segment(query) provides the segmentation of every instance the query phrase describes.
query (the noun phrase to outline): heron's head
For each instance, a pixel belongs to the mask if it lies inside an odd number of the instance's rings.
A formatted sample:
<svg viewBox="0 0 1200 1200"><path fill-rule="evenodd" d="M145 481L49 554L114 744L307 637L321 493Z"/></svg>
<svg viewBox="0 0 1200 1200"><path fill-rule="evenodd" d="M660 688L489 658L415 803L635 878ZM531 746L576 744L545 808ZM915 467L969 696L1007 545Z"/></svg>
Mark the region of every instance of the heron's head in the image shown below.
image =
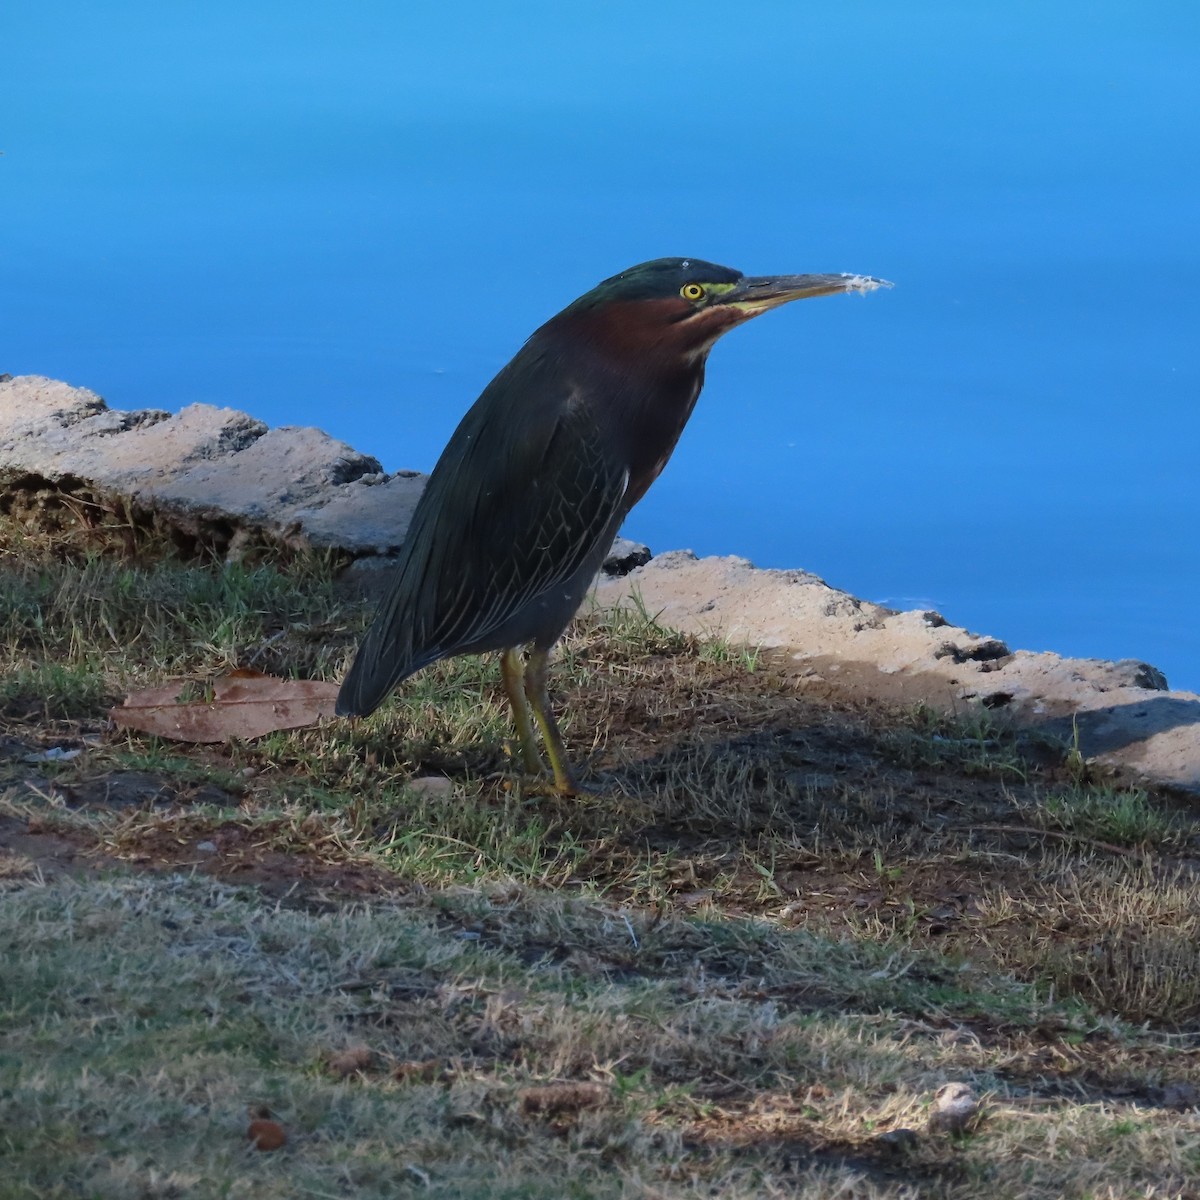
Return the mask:
<svg viewBox="0 0 1200 1200"><path fill-rule="evenodd" d="M733 269L694 258L662 258L634 266L606 280L574 302L553 321L555 325L592 338L616 353L691 360L704 356L719 337L732 328L768 310L797 299L847 292L865 292L891 285L882 280L856 274L820 274L745 276Z"/></svg>

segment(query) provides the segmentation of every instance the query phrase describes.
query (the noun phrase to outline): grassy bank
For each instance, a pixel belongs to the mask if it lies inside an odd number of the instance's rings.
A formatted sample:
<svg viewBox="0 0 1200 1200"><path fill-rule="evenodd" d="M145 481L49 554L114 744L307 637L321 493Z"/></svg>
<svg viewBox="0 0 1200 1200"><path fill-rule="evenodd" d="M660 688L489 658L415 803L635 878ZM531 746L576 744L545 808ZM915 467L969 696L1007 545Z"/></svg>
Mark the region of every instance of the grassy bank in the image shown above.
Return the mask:
<svg viewBox="0 0 1200 1200"><path fill-rule="evenodd" d="M1185 1195L1200 1171L1200 927L1196 816L1169 796L1103 785L1064 747L1029 741L978 712L895 711L798 675L784 662L668 632L644 614L589 614L566 638L554 680L565 733L594 792L574 802L537 795L512 769L510 730L494 663L464 659L423 672L376 716L211 748L113 732L103 714L130 689L180 677L205 682L236 666L328 679L343 672L367 614L319 562L228 568L71 558L11 536L0 564L0 1013L0 1196L1068 1196ZM936 1092L949 1081L968 1085L981 1105L962 1131L929 1127ZM261 1113L283 1126L289 1141L272 1154L250 1149L245 1126Z"/></svg>

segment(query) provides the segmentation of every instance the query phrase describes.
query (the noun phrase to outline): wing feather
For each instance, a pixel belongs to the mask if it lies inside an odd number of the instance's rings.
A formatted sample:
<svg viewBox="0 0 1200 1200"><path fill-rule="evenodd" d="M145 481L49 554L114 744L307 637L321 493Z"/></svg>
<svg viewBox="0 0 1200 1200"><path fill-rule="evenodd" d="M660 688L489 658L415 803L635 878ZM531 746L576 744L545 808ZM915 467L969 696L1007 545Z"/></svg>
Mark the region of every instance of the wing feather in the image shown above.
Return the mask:
<svg viewBox="0 0 1200 1200"><path fill-rule="evenodd" d="M391 587L365 637L338 697L339 713L370 713L396 684L420 667L471 648L487 648L487 641L551 594L577 583L580 571L594 569L601 542L613 536L626 508L629 474L608 445L587 407L576 402L573 387L551 356L530 357L530 346L492 382L460 424L433 472L415 512Z"/></svg>

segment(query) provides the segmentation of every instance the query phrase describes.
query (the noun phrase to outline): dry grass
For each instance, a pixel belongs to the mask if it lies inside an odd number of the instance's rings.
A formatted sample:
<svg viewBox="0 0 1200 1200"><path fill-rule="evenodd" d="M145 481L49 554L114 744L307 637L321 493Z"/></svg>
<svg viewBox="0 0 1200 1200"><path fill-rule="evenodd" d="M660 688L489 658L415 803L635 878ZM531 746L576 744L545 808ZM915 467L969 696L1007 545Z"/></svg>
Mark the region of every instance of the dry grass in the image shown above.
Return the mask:
<svg viewBox="0 0 1200 1200"><path fill-rule="evenodd" d="M196 879L143 877L13 888L0 912L0 941L12 966L1 985L7 1032L0 1038L7 1178L37 1197L199 1195L634 1196L907 1195L915 1185L947 1195L1174 1195L1200 1168L1200 1148L1191 1119L1121 1098L1065 1094L1028 1070L1046 1042L978 1035L940 1017L932 997L927 1019L898 1018L886 1003L898 985L919 993L932 962L745 921L668 919L512 890L490 899L479 893L318 913L262 904L257 895ZM932 1095L947 1078L966 1083L987 1100L978 1130L955 1138L924 1133ZM1160 1038L1110 1030L1079 1043L1077 1066L1115 1048L1176 1073L1175 1086L1197 1078L1195 1061L1179 1062ZM976 976L982 1006L993 989L1011 1009L1067 1032L1086 1028L1002 977ZM257 1154L244 1142L249 1113L267 1109L290 1137L278 1155ZM588 1082L584 1105L530 1103L527 1088ZM903 1152L882 1135L906 1127L917 1134Z"/></svg>
<svg viewBox="0 0 1200 1200"><path fill-rule="evenodd" d="M0 560L0 957L0 1118L1 1196L910 1196L1177 1196L1199 1172L1200 1006L1200 840L1193 812L1164 795L1084 786L1068 749L1031 748L984 711L954 721L924 710L888 714L854 697L816 691L769 659L662 630L643 613L592 614L566 640L555 680L566 732L596 792L571 803L530 794L512 767L511 735L494 664L461 659L422 673L376 716L219 747L186 747L107 730L104 709L128 688L182 676L203 681L235 665L330 679L343 670L366 614L318 562L221 568L57 557L30 546ZM986 1098L981 1122L957 1137L926 1132L932 1093L953 1079ZM255 1153L242 1141L247 1110L273 1111L291 1138L277 1154ZM81 751L68 761L35 757L52 747Z"/></svg>

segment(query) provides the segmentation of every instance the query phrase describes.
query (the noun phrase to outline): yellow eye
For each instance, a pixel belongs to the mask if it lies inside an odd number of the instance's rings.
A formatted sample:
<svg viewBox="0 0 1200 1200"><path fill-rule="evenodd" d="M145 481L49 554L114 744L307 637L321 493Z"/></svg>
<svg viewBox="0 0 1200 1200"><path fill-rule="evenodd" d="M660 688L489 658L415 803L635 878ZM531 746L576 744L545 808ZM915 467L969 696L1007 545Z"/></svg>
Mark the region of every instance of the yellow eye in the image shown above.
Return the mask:
<svg viewBox="0 0 1200 1200"><path fill-rule="evenodd" d="M693 302L701 299L705 294L705 290L703 286L697 283L686 283L681 289L681 295L686 299Z"/></svg>

